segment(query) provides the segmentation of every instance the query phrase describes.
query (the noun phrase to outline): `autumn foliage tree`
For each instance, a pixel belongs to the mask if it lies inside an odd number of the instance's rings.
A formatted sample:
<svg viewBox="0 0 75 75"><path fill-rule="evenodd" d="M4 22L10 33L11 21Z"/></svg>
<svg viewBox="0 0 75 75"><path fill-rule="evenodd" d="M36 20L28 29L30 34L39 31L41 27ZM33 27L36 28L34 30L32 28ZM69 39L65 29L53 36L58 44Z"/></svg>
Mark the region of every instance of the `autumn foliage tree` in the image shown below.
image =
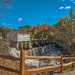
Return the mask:
<svg viewBox="0 0 75 75"><path fill-rule="evenodd" d="M66 17L68 16L62 17L59 18L57 23L52 25L48 25L47 23L41 24L43 25L38 24L37 26L30 26L28 27L30 28L26 28L27 32L29 32L31 34L31 38L36 39L45 38L49 37L54 39L54 40L58 42L63 43L66 45L66 48L69 52L70 53L72 54L73 53L72 49L73 51L72 45L73 47L73 39L75 39L75 19L72 18L75 18L74 15L75 17L74 12L72 9L70 9L69 14L70 14L70 18ZM27 27L27 25L25 26ZM22 28L23 30L23 27Z"/></svg>

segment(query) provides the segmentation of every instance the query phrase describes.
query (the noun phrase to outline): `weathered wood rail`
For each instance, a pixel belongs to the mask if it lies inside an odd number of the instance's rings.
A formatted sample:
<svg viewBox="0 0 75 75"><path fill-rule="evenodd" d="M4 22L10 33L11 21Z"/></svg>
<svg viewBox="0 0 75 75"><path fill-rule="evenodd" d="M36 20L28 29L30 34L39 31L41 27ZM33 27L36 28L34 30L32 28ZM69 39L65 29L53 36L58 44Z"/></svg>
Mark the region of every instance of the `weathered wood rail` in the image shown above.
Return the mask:
<svg viewBox="0 0 75 75"><path fill-rule="evenodd" d="M19 73L19 75L23 75L27 73L40 71L43 70L55 68L60 67L60 71L62 74L63 70L64 65L65 66L72 65L73 69L74 67L74 62L75 56L74 58L72 54L71 57L63 57L63 55L58 56L60 57L56 57L42 56L25 56L25 50L21 50L20 54L20 58L9 56L4 55L0 55L0 58L11 60L12 60L20 61L20 65L19 69L20 67L19 71L15 70L11 68L5 67L0 65L0 69L3 69L8 71L13 72ZM60 61L60 65L50 66L38 68L33 69L25 70L25 59L59 59ZM63 60L67 60L65 59L71 59L72 61L72 62L64 64L63 65Z"/></svg>

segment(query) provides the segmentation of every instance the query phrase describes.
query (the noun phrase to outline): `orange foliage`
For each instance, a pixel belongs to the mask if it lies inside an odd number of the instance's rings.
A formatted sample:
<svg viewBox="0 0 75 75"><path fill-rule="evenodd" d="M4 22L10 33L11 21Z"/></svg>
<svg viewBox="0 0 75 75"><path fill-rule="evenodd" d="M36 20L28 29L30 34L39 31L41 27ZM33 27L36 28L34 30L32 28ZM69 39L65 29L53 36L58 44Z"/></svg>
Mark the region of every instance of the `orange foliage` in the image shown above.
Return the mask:
<svg viewBox="0 0 75 75"><path fill-rule="evenodd" d="M66 25L62 20L62 26L65 26Z"/></svg>
<svg viewBox="0 0 75 75"><path fill-rule="evenodd" d="M42 30L47 29L48 28L48 24L46 23L45 22L42 26Z"/></svg>
<svg viewBox="0 0 75 75"><path fill-rule="evenodd" d="M33 25L29 30L32 32L33 32Z"/></svg>

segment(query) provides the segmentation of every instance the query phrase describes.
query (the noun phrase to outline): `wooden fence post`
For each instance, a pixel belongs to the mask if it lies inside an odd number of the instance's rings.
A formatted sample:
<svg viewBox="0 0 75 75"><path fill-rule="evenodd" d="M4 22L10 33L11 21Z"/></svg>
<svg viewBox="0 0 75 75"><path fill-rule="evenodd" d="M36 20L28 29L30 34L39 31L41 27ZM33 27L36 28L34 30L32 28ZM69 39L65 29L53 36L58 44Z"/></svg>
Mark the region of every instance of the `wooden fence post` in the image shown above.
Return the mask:
<svg viewBox="0 0 75 75"><path fill-rule="evenodd" d="M25 69L25 50L21 50L20 55L20 75L24 75Z"/></svg>
<svg viewBox="0 0 75 75"><path fill-rule="evenodd" d="M22 51L23 49L23 41L22 43Z"/></svg>
<svg viewBox="0 0 75 75"><path fill-rule="evenodd" d="M74 69L74 59L73 55L71 55L72 59L72 63L73 61L72 66Z"/></svg>
<svg viewBox="0 0 75 75"><path fill-rule="evenodd" d="M61 56L60 63L61 65L60 70L62 74L63 70L63 55L61 53L60 58Z"/></svg>

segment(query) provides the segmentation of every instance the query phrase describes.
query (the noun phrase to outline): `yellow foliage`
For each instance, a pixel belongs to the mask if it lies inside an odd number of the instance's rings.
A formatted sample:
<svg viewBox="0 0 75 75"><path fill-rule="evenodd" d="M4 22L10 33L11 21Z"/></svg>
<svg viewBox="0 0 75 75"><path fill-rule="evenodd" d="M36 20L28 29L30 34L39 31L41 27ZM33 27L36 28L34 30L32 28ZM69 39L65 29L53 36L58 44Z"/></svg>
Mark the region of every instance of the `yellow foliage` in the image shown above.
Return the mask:
<svg viewBox="0 0 75 75"><path fill-rule="evenodd" d="M75 43L75 39L73 39L73 43Z"/></svg>
<svg viewBox="0 0 75 75"><path fill-rule="evenodd" d="M37 33L37 29L35 29L34 32L35 35Z"/></svg>
<svg viewBox="0 0 75 75"><path fill-rule="evenodd" d="M69 45L71 45L71 42L69 40Z"/></svg>
<svg viewBox="0 0 75 75"><path fill-rule="evenodd" d="M54 36L54 33L52 32L50 32L51 36Z"/></svg>

